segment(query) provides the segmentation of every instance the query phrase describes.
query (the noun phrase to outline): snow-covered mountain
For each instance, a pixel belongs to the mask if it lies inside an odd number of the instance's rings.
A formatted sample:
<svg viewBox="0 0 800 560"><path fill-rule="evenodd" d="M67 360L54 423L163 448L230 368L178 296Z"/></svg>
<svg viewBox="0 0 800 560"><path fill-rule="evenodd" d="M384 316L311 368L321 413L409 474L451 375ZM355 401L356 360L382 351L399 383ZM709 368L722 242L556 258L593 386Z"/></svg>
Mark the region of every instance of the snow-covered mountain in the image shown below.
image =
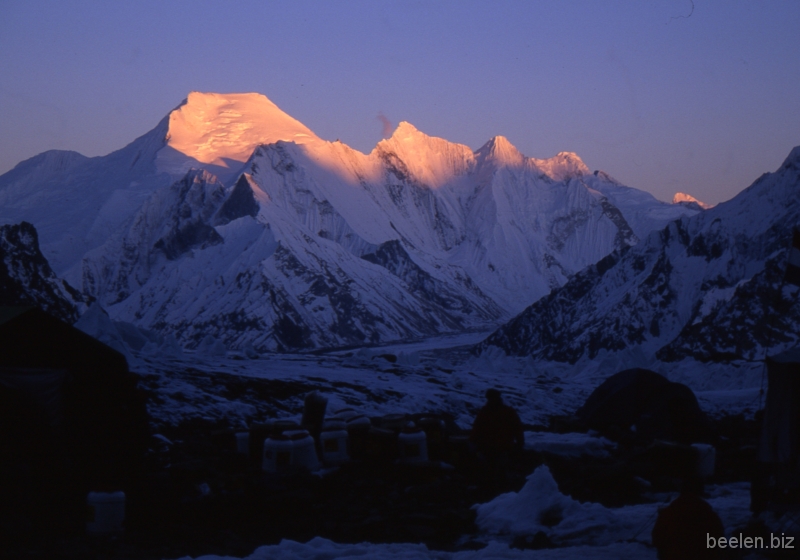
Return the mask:
<svg viewBox="0 0 800 560"><path fill-rule="evenodd" d="M24 222L16 225L0 225L0 306L22 306L33 305L70 324L78 318L78 308L76 304L82 300L80 294L66 282L57 278L39 249L37 232L31 224Z"/></svg>
<svg viewBox="0 0 800 560"><path fill-rule="evenodd" d="M678 204L683 204L691 207L694 205L698 206L703 209L708 209L712 207L712 205L707 204L686 193L679 192L674 195L673 199L673 203Z"/></svg>
<svg viewBox="0 0 800 560"><path fill-rule="evenodd" d="M503 137L494 138L477 150L426 135L405 122L366 155L341 143L325 141L259 94L192 94L151 131L124 148L105 157L87 158L71 152L48 152L27 160L0 178L0 222L31 221L39 229L43 251L57 272L100 301L113 318L175 336L190 347L210 334L235 347L252 344L259 350L282 350L383 342L495 325L566 282L570 276L616 249L627 247L672 220L700 210L661 202L644 192L622 186L603 172L591 172L575 154L565 152L544 160L525 157Z"/></svg>
<svg viewBox="0 0 800 560"><path fill-rule="evenodd" d="M781 348L797 344L800 337L800 296L796 287L781 285L794 228L800 228L800 147L795 147L778 171L763 176L733 199L697 215L670 223L666 228L652 233L637 246L621 248L573 277L568 283L538 301L492 335L478 347L498 346L509 353L574 363L585 356L592 358L603 352L638 348L667 362L690 356L700 360L739 359L762 360L764 347Z"/></svg>

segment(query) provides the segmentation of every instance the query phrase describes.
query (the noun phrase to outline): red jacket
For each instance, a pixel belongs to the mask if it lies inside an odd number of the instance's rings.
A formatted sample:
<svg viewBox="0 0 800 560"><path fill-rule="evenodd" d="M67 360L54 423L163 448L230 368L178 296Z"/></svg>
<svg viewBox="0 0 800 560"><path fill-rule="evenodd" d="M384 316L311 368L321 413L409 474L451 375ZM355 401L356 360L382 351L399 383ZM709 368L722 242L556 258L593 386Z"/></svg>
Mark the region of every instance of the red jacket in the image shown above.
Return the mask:
<svg viewBox="0 0 800 560"><path fill-rule="evenodd" d="M522 422L514 409L504 404L498 405L486 405L478 412L472 428L470 439L476 446L479 452L486 453L498 453L507 452L515 448L521 449L524 444L524 434Z"/></svg>
<svg viewBox="0 0 800 560"><path fill-rule="evenodd" d="M667 507L660 511L652 533L652 543L658 550L660 560L719 558L723 556L724 551L717 546L708 548L709 536L716 540L724 535L724 527L719 517L707 502L694 493L683 493Z"/></svg>

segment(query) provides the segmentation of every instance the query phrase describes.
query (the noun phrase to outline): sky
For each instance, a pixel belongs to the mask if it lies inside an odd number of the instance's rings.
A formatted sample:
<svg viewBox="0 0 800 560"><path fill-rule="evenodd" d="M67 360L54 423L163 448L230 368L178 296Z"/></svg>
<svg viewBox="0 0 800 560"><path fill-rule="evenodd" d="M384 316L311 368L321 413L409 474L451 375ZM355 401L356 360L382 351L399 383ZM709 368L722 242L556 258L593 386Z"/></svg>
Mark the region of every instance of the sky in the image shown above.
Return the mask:
<svg viewBox="0 0 800 560"><path fill-rule="evenodd" d="M423 132L477 149L495 135L504 135L525 155L544 159L562 151L576 152L591 169L602 169L626 185L645 190L668 202L678 190L711 204L730 199L764 173L776 170L800 139L800 1L709 1L705 0L601 1L329 1L76 1L0 0L0 173L47 149L68 149L95 157L121 148L152 128L191 92L260 92L326 140L340 140L366 154L399 121L407 121Z"/></svg>

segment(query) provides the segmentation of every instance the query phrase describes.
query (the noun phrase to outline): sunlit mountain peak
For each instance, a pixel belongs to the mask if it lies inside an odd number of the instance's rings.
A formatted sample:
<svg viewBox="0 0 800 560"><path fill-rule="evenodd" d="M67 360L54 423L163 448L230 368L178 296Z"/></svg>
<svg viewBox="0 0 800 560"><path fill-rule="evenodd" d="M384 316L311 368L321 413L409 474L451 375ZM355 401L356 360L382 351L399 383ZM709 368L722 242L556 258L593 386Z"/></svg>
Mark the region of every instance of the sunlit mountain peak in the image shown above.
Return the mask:
<svg viewBox="0 0 800 560"><path fill-rule="evenodd" d="M257 145L273 143L282 140L302 144L319 138L304 125L284 112L265 96L257 93L226 94L191 92L183 104L170 113L166 146L202 163L225 167L245 162ZM159 168L169 172L174 154L169 150L163 150L159 155Z"/></svg>
<svg viewBox="0 0 800 560"><path fill-rule="evenodd" d="M428 135L420 131L410 123L403 121L398 126L390 138L380 141L372 153L382 158L390 158L397 157L404 162L404 166L420 181L431 187L438 187L450 181L456 176L466 173L473 159L472 151L468 146L448 141L442 138Z"/></svg>
<svg viewBox="0 0 800 560"><path fill-rule="evenodd" d="M495 165L506 166L520 165L524 163L525 158L513 144L503 136L495 136L475 152L480 161L491 160Z"/></svg>
<svg viewBox="0 0 800 560"><path fill-rule="evenodd" d="M697 204L700 208L707 209L712 207L712 206L701 201L688 194L679 192L674 195L672 202L676 204L679 203L693 203Z"/></svg>
<svg viewBox="0 0 800 560"><path fill-rule="evenodd" d="M412 124L406 121L402 121L398 125L388 140L394 140L407 141L416 139L429 137L426 134L420 131Z"/></svg>
<svg viewBox="0 0 800 560"><path fill-rule="evenodd" d="M576 153L572 152L560 152L555 156L544 160L534 159L533 161L537 167L554 180L561 181L574 177L578 177L589 174L590 170Z"/></svg>

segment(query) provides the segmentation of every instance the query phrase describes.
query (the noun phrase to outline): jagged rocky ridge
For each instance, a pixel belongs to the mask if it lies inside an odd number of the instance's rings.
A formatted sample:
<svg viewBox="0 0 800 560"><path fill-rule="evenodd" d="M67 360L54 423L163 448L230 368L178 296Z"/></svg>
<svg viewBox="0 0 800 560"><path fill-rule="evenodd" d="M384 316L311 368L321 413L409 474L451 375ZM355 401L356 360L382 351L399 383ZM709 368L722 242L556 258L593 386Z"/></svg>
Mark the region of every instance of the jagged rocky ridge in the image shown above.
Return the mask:
<svg viewBox="0 0 800 560"><path fill-rule="evenodd" d="M594 358L605 352L619 351L638 347L662 360L669 361L690 357L700 360L762 360L765 348L778 349L796 345L800 336L800 296L798 288L782 282L793 228L800 227L800 147L796 147L776 172L764 175L732 200L695 216L677 220L635 246L620 249L574 276L571 280L532 305L480 344L478 352L495 345L512 354L574 363L584 357Z"/></svg>
<svg viewBox="0 0 800 560"><path fill-rule="evenodd" d="M40 230L44 250L58 272L103 304L113 319L174 336L190 348L210 334L236 349L250 344L259 350L294 350L398 340L496 325L565 282L571 275L613 251L634 244L652 228L698 211L657 201L648 194L620 185L603 172L591 173L575 154L563 153L546 161L523 157L505 138L496 137L478 150L427 136L406 122L367 155L339 142L325 142L262 96L251 94L219 95L194 93L152 131L111 155L89 159L74 153L52 152L28 160L0 178L0 220L31 218Z"/></svg>
<svg viewBox="0 0 800 560"><path fill-rule="evenodd" d="M65 281L58 279L39 249L38 236L35 228L26 221L16 225L8 225L0 226L0 306L36 306L53 316L71 324L79 317L77 303L82 301L81 295Z"/></svg>

